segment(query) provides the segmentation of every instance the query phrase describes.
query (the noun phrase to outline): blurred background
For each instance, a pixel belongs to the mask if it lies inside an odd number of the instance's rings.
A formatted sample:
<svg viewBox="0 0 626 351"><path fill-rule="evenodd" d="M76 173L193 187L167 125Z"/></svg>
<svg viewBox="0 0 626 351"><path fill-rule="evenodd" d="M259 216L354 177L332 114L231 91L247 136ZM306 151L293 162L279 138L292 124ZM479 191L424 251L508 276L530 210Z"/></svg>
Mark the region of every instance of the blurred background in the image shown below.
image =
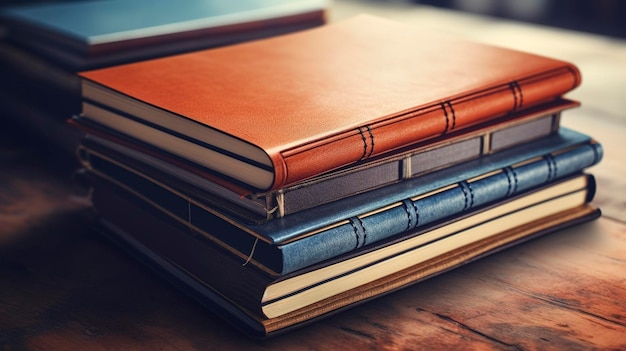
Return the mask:
<svg viewBox="0 0 626 351"><path fill-rule="evenodd" d="M564 28L617 37L626 37L626 1L620 0L414 0L413 3L435 6L491 16Z"/></svg>
<svg viewBox="0 0 626 351"><path fill-rule="evenodd" d="M358 2L378 6L386 3L393 7L399 3L425 5L502 18L545 25L622 38L626 38L626 0L621 0L358 0L353 2ZM30 3L61 2L94 1L95 0L0 0L0 6ZM335 0L331 2L343 3L347 0Z"/></svg>

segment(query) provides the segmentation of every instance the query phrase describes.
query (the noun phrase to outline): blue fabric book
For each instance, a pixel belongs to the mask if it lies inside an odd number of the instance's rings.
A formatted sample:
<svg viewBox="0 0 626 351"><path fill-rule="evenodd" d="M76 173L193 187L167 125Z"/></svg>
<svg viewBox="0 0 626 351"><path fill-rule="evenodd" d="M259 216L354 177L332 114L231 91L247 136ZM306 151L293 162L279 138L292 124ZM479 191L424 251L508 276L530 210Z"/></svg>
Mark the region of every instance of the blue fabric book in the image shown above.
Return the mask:
<svg viewBox="0 0 626 351"><path fill-rule="evenodd" d="M513 196L576 173L599 162L602 157L602 147L589 137L562 127L558 134L521 146L368 192L258 225L242 223L206 205L172 192L133 173L120 169L118 174L99 175L149 202L198 233L209 237L240 256L244 264L250 262L275 274L283 275L341 255L390 237L394 237L436 221L457 216L466 212Z"/></svg>
<svg viewBox="0 0 626 351"><path fill-rule="evenodd" d="M52 59L65 66L77 70L88 69L158 56L270 36L316 26L324 23L327 0L257 0L223 1L189 0L183 2L172 0L109 0L35 4L7 8L1 12L2 25L10 39Z"/></svg>

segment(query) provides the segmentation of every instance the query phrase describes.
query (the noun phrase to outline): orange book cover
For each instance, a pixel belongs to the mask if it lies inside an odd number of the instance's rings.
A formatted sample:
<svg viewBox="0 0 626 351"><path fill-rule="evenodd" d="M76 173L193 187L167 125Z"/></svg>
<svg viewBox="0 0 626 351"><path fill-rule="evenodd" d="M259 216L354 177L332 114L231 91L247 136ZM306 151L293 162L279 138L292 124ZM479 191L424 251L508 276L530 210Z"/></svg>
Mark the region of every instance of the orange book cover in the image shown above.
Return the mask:
<svg viewBox="0 0 626 351"><path fill-rule="evenodd" d="M122 133L207 167L256 189L275 189L421 141L506 115L561 96L580 84L580 73L574 65L559 60L487 45L427 32L412 26L366 15L362 15L345 21L297 33L217 49L201 51L80 73L83 80L83 118L92 119ZM163 140L170 139L201 148L183 154L180 144L168 144ZM232 160L246 165L242 168L232 164ZM250 167L259 169L261 173L249 171ZM131 132L137 124L139 132ZM148 134L155 129L159 134Z"/></svg>

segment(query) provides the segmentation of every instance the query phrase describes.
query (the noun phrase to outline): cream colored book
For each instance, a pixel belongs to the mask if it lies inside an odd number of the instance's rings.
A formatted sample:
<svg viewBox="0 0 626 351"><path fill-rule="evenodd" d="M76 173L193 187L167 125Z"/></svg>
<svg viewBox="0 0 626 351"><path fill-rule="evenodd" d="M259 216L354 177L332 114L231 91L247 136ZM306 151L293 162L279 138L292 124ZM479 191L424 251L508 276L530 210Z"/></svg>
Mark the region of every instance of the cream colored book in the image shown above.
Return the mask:
<svg viewBox="0 0 626 351"><path fill-rule="evenodd" d="M228 320L251 335L262 337L305 324L309 321L411 284L448 270L525 239L597 217L600 211L587 205L594 195L595 183L591 175L578 175L495 205L399 238L281 277L273 277L251 265L242 265L239 259L222 250L216 245L176 222L171 220L147 203L105 181L96 182L93 199L95 207L102 216L105 231L159 271Z"/></svg>

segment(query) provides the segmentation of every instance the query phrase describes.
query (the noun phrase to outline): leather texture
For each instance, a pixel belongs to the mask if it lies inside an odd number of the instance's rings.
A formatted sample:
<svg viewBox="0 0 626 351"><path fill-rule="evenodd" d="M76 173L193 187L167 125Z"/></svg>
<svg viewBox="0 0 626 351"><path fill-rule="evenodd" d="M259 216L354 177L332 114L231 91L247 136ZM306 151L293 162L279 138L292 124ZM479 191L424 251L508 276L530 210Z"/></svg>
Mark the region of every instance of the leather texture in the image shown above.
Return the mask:
<svg viewBox="0 0 626 351"><path fill-rule="evenodd" d="M103 173L102 165L107 161L132 170L153 181L170 186L179 192L249 222L256 223L281 217L410 178L418 176L480 156L498 151L554 133L558 128L561 110L579 105L575 102L561 99L558 104L549 104L541 108L526 110L525 114L497 120L497 123L482 124L463 131L414 145L405 149L321 175L292 186L265 193L251 193L208 172L202 168L186 163L181 159L160 153L150 148L84 125L85 120L72 120L73 124L79 125L88 135L81 143L80 157L86 168L99 168Z"/></svg>
<svg viewBox="0 0 626 351"><path fill-rule="evenodd" d="M259 147L271 157L275 174L274 190L321 173L478 123L505 115L560 96L579 85L581 78L576 66L563 61L447 37L410 26L366 15L362 15L342 22L265 40L81 73L82 77L149 104L198 122L198 128L210 127Z"/></svg>
<svg viewBox="0 0 626 351"><path fill-rule="evenodd" d="M454 216L490 203L504 200L515 194L522 193L535 187L548 184L565 176L571 175L599 162L601 151L599 144L588 144L553 157L548 155L534 162L518 167L506 167L500 172L476 181L467 180L459 182L449 189L415 200L409 198L402 200L402 205L387 209L370 216L355 216L348 219L348 223L281 246L284 259L283 267L291 272L393 236L404 233L418 227Z"/></svg>
<svg viewBox="0 0 626 351"><path fill-rule="evenodd" d="M144 263L155 270L217 314L248 335L259 337L278 334L355 305L360 302L374 298L449 270L534 237L597 218L600 210L585 206L566 211L475 243L463 249L460 255L454 252L372 282L285 316L272 319L263 318L259 307L265 287L282 278L271 278L251 266L242 267L240 261L201 237L190 233L184 226L160 215L157 210L109 184L99 184L94 191L94 203L106 216L98 230L135 255ZM379 248L375 246L363 251L340 257L328 264ZM379 243L380 247L397 243L397 239ZM175 237L179 245L170 245L170 237ZM419 236L424 231L412 231L411 236ZM590 199L593 195L593 189L589 188ZM590 186L594 180L590 175ZM152 235L158 231L161 235Z"/></svg>
<svg viewBox="0 0 626 351"><path fill-rule="evenodd" d="M312 209L257 225L241 223L200 203L191 201L130 172L115 179L98 174L159 207L177 220L213 237L224 246L246 257L252 253L255 261L279 274L289 273L431 223L462 214L485 205L505 199L576 173L599 162L602 157L602 147L584 135L562 128L559 134L529 145L525 145L426 175L418 179L409 180ZM482 179L472 179L486 174Z"/></svg>

